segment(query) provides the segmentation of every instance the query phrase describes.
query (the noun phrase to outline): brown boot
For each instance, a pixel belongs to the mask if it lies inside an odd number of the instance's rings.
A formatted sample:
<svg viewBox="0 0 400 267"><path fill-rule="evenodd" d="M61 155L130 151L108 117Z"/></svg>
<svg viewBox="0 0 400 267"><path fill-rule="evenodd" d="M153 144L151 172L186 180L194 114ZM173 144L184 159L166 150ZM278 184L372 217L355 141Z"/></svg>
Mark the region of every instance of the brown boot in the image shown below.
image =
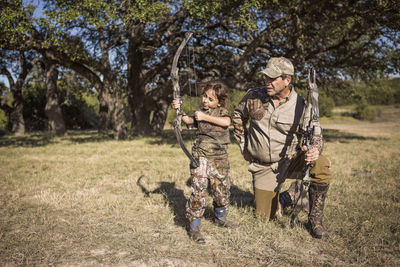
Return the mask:
<svg viewBox="0 0 400 267"><path fill-rule="evenodd" d="M216 225L227 228L234 229L239 227L239 225L232 222L226 219L226 208L224 207L214 207L214 220L213 220Z"/></svg>
<svg viewBox="0 0 400 267"><path fill-rule="evenodd" d="M196 228L198 229L191 230L189 231L189 235L192 240L198 243L205 243L205 240L200 231L200 228Z"/></svg>
<svg viewBox="0 0 400 267"><path fill-rule="evenodd" d="M216 218L213 219L215 220L213 220L216 225L222 227L231 229L235 229L239 227L239 224L236 224L229 220L222 221Z"/></svg>
<svg viewBox="0 0 400 267"><path fill-rule="evenodd" d="M322 221L323 217L324 204L327 193L329 188L329 184L322 184L311 182L309 190L309 194L310 210L308 218L308 227L313 237L321 239L328 238L329 234L323 225Z"/></svg>
<svg viewBox="0 0 400 267"><path fill-rule="evenodd" d="M278 196L277 192L263 190L261 189L255 188L255 212L256 214L267 218L268 220L273 219L276 217L276 213L278 209Z"/></svg>

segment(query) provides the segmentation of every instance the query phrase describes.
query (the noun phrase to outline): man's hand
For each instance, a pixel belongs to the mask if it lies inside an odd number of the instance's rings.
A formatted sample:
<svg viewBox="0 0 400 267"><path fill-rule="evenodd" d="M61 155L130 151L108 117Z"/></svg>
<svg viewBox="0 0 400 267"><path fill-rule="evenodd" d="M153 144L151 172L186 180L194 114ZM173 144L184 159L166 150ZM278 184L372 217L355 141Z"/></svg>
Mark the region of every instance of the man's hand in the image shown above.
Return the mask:
<svg viewBox="0 0 400 267"><path fill-rule="evenodd" d="M304 159L309 162L312 162L317 160L319 156L320 153L318 148L314 146L310 151L307 146L303 146L303 151L307 152L305 154L306 158Z"/></svg>

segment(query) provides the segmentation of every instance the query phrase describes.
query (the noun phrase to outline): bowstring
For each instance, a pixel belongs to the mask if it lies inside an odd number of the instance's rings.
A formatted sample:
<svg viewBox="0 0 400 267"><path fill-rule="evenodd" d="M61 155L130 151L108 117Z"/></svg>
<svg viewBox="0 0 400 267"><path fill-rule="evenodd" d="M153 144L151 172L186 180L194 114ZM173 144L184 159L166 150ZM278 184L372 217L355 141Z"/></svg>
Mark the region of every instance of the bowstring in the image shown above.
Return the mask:
<svg viewBox="0 0 400 267"><path fill-rule="evenodd" d="M188 87L189 93L188 91L189 100L189 104L190 114L193 114L194 111L192 103L192 88L192 80L195 80L194 85L195 95L196 101L198 96L197 85L197 81L196 77L197 77L195 70L195 59L193 46L191 45L192 41L189 42L185 49L187 63L186 63L188 68L187 77ZM194 141L193 131L191 131L190 138L193 145ZM191 77L191 72L194 76L195 77ZM188 129L192 130L194 128L192 127ZM197 108L196 106L195 109Z"/></svg>

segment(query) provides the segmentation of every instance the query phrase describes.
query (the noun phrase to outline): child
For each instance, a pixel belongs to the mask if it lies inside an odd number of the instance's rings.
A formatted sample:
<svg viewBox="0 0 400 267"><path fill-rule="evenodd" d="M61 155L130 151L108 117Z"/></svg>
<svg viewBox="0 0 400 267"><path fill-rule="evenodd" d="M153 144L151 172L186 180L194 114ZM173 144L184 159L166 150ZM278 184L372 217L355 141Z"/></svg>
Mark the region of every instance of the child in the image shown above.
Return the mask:
<svg viewBox="0 0 400 267"><path fill-rule="evenodd" d="M233 228L237 226L226 219L226 208L229 204L230 188L230 174L227 150L230 139L228 128L231 122L230 115L225 107L227 96L226 89L220 84L209 84L205 86L202 98L203 109L195 112L192 116L183 115L182 120L186 125L193 125L197 127L196 138L195 142L192 148L192 154L198 159L199 165L197 168L191 168L191 175L190 179L191 183L192 193L186 208L186 216L190 222L190 227L189 234L190 238L199 243L204 243L205 241L200 232L201 218L204 213L206 205L206 192L209 184L213 201L215 216L214 221L217 225L222 227ZM180 100L174 100L172 104L176 110L182 104Z"/></svg>

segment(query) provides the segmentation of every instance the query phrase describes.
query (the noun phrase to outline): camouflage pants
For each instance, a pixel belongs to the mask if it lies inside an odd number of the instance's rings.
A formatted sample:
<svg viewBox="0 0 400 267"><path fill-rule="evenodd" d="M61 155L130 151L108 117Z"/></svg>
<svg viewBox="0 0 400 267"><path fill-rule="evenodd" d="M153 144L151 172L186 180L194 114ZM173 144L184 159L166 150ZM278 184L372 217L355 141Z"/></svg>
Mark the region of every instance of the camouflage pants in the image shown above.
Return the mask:
<svg viewBox="0 0 400 267"><path fill-rule="evenodd" d="M191 169L191 178L190 178L192 193L188 201L186 209L186 217L190 221L203 216L207 204L206 201L206 192L208 188L213 200L214 207L225 207L229 205L230 189L230 170L228 158L216 159L209 159L201 156L199 159L200 166L194 169Z"/></svg>

